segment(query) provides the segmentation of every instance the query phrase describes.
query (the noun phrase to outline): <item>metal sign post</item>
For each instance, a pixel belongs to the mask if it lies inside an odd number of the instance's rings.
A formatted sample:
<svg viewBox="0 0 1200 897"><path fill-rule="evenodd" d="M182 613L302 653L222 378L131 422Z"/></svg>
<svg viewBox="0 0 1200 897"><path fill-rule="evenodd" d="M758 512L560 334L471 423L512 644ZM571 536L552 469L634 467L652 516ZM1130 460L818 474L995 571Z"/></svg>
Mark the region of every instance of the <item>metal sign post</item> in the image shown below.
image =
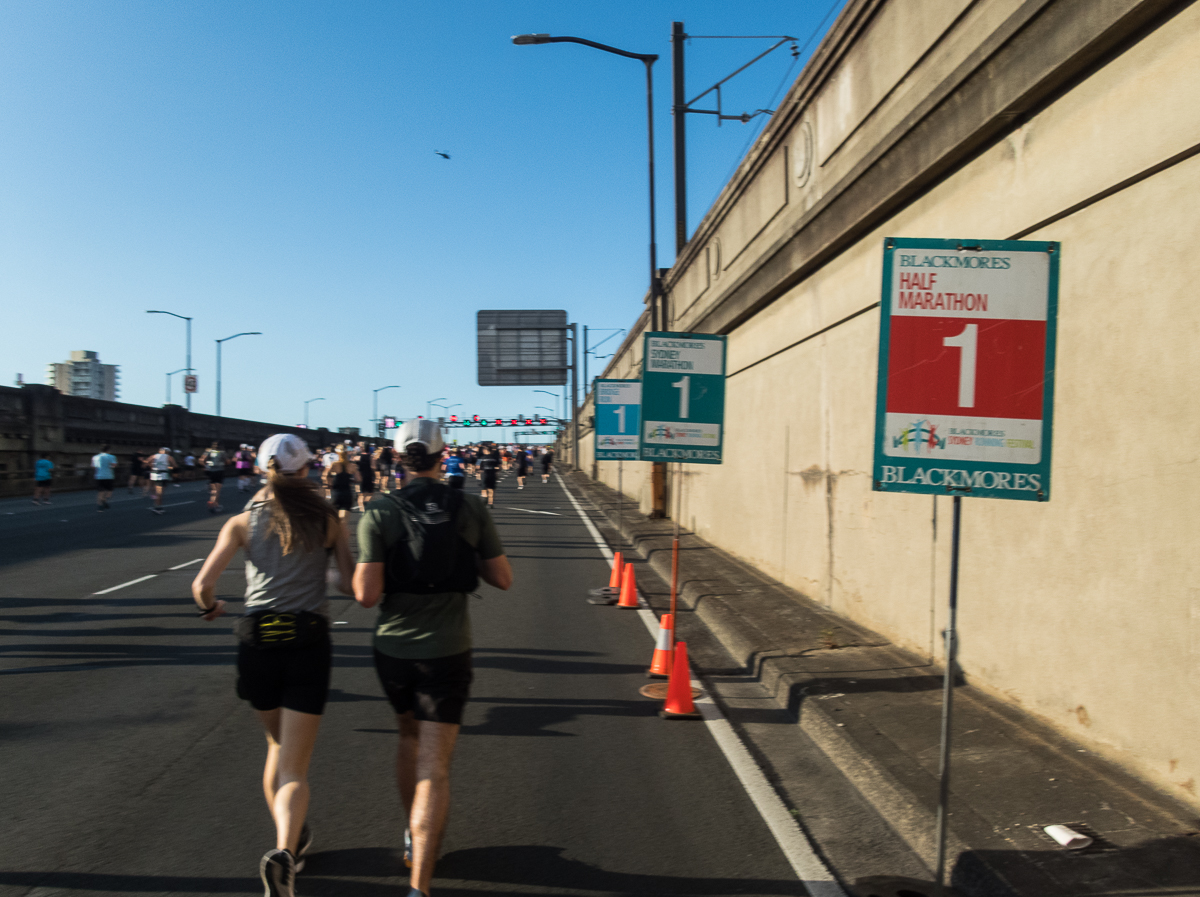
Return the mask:
<svg viewBox="0 0 1200 897"><path fill-rule="evenodd" d="M936 888L944 894L955 670L962 496L1032 501L1049 500L1059 247L1055 242L951 240L885 239L873 476L873 490L954 496L948 619L944 635L945 664L937 823Z"/></svg>

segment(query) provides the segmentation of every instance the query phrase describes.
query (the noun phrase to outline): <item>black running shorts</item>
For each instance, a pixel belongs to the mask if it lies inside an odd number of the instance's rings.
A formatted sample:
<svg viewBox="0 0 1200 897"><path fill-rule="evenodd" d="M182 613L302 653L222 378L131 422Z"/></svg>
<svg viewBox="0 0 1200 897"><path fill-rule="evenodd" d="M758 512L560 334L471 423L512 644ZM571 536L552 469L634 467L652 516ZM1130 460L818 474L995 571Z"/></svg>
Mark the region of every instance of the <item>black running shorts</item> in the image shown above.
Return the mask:
<svg viewBox="0 0 1200 897"><path fill-rule="evenodd" d="M96 479L96 484L97 490L102 492L107 491L109 492L114 491L114 479Z"/></svg>
<svg viewBox="0 0 1200 897"><path fill-rule="evenodd" d="M482 484L482 488L485 489L491 490L496 488L497 480L497 473L493 470L485 470L483 473Z"/></svg>
<svg viewBox="0 0 1200 897"><path fill-rule="evenodd" d="M264 649L251 645L239 644L237 692L239 697L250 702L255 710L266 711L282 707L299 712L317 715L322 714L329 691L332 652L330 639L326 636L318 644L296 649Z"/></svg>
<svg viewBox="0 0 1200 897"><path fill-rule="evenodd" d="M376 670L385 693L397 715L412 712L416 720L460 725L473 678L471 652L431 659L417 660L395 658L375 650L374 655Z"/></svg>
<svg viewBox="0 0 1200 897"><path fill-rule="evenodd" d="M450 488L462 490L464 487L464 483L465 477L461 476L449 476L445 479Z"/></svg>
<svg viewBox="0 0 1200 897"><path fill-rule="evenodd" d="M209 483L223 484L225 473L223 470L209 470L205 472Z"/></svg>
<svg viewBox="0 0 1200 897"><path fill-rule="evenodd" d="M331 489L331 499L332 503L336 509L350 511L354 505L353 494L349 489Z"/></svg>

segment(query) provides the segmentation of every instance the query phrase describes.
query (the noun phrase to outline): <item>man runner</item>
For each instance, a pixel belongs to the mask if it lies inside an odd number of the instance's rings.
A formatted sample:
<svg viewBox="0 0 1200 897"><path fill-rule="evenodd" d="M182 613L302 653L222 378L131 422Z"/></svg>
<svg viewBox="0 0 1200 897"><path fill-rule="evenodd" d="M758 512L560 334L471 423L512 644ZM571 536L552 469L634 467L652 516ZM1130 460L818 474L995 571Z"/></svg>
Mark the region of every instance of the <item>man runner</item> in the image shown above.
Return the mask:
<svg viewBox="0 0 1200 897"><path fill-rule="evenodd" d="M443 468L447 485L454 489L463 489L465 478L463 468L462 460L458 452L452 452L443 463Z"/></svg>
<svg viewBox="0 0 1200 897"><path fill-rule="evenodd" d="M49 499L52 482L52 473L55 467L54 463L49 458L48 453L42 452L35 464L34 470L35 480L33 504L51 504Z"/></svg>
<svg viewBox="0 0 1200 897"><path fill-rule="evenodd" d="M209 485L209 495L207 506L210 514L214 514L224 510L219 503L220 494L222 490L227 462L226 454L220 448L219 442L214 441L201 457L201 461L204 466Z"/></svg>
<svg viewBox="0 0 1200 897"><path fill-rule="evenodd" d="M146 461L150 474L150 488L155 505L149 509L156 514L161 515L166 512L162 507L164 491L171 478L171 472L177 466L169 448L164 447Z"/></svg>
<svg viewBox="0 0 1200 897"><path fill-rule="evenodd" d="M512 585L512 571L491 518L480 499L439 483L439 462L444 445L435 421L416 419L402 426L395 440L402 464L413 474L411 484L369 505L358 525L359 558L353 582L356 601L368 609L382 602L374 639L374 655L377 673L398 720L397 784L408 821L405 837L405 860L411 867L409 897L427 897L449 809L449 767L472 679L468 594L479 585L476 576L504 591ZM419 534L423 551L418 558L411 547Z"/></svg>
<svg viewBox="0 0 1200 897"><path fill-rule="evenodd" d="M547 449L542 456L542 479L544 484L548 482L552 467L553 459L553 449Z"/></svg>
<svg viewBox="0 0 1200 897"><path fill-rule="evenodd" d="M481 476L481 497L486 498L489 508L493 506L497 481L498 470L500 465L498 454L494 448L482 452L479 462L479 468Z"/></svg>
<svg viewBox="0 0 1200 897"><path fill-rule="evenodd" d="M115 467L117 463L117 458L108 452L110 447L106 444L102 446L101 452L91 458L91 463L94 473L97 491L97 511L101 512L110 509L109 500L112 496L115 484Z"/></svg>

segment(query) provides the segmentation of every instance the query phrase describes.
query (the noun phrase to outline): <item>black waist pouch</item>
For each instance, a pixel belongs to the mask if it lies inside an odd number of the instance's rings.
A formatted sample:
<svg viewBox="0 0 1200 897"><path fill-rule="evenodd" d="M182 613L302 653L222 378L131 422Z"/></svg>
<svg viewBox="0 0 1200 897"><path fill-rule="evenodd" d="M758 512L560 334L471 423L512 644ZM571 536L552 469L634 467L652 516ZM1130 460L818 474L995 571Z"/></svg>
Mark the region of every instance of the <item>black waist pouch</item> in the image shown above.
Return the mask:
<svg viewBox="0 0 1200 897"><path fill-rule="evenodd" d="M290 612L258 611L240 617L235 625L234 630L241 643L264 650L290 650L309 647L319 644L328 637L329 623L323 615L306 611Z"/></svg>

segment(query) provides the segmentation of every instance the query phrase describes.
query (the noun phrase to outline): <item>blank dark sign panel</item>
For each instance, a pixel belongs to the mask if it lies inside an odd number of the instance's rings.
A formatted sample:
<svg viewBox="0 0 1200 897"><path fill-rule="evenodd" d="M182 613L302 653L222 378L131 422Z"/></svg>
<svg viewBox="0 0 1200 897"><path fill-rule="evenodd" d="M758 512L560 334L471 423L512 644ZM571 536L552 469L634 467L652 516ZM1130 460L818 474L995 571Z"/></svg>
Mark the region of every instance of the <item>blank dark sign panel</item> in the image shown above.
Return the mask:
<svg viewBox="0 0 1200 897"><path fill-rule="evenodd" d="M489 310L477 312L478 384L482 386L547 386L562 385L567 382L568 362L566 331L568 324L566 310Z"/></svg>

